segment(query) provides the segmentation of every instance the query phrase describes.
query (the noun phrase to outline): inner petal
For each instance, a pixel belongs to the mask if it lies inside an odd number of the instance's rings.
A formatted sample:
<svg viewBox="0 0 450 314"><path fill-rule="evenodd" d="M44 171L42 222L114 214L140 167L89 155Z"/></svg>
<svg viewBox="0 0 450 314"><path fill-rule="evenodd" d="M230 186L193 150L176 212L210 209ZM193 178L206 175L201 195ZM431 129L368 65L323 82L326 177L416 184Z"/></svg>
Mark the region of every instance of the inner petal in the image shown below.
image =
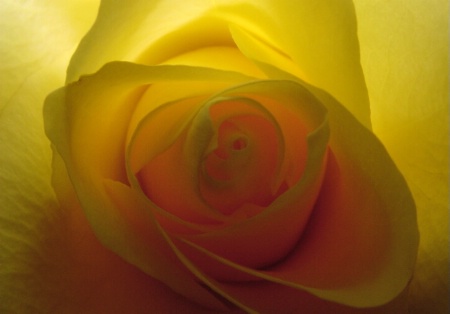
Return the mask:
<svg viewBox="0 0 450 314"><path fill-rule="evenodd" d="M214 150L208 153L203 162L200 179L200 191L205 201L212 207L227 215L232 214L244 204L254 204L264 207L270 204L275 196L272 190L280 160L280 140L275 126L266 117L255 115L240 115L229 118L221 123L219 127Z"/></svg>
<svg viewBox="0 0 450 314"><path fill-rule="evenodd" d="M206 173L212 180L223 181L230 180L234 177L234 173L239 168L239 164L246 163L248 156L248 150L246 150L248 143L248 138L232 121L225 121L219 128L219 133L217 139L217 147L213 152L209 154L204 162L204 165Z"/></svg>

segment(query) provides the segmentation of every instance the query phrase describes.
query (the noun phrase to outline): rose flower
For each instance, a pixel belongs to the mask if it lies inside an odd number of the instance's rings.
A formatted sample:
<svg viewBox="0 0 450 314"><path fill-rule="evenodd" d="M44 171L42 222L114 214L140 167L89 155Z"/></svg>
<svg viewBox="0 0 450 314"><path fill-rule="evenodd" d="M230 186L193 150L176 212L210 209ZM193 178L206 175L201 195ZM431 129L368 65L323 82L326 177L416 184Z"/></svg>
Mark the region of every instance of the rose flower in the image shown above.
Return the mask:
<svg viewBox="0 0 450 314"><path fill-rule="evenodd" d="M1 291L10 308L49 312L159 312L338 313L406 313L408 289L415 265L419 239L415 200L403 175L372 127L369 98L361 65L355 10L351 1L325 5L268 1L216 1L212 3L182 4L172 1L124 3L102 1L94 24L78 46L69 63L65 84L46 96L43 112L44 129L51 145L51 168L45 169L58 203L46 205L53 214L42 221L30 220L40 232L45 225L56 227L38 242L45 248L47 263L33 257L27 273L45 272L44 297L36 298L36 285L33 281L33 302L21 302ZM53 287L67 285L59 293ZM6 288L14 280L8 275ZM59 301L49 300L58 293Z"/></svg>

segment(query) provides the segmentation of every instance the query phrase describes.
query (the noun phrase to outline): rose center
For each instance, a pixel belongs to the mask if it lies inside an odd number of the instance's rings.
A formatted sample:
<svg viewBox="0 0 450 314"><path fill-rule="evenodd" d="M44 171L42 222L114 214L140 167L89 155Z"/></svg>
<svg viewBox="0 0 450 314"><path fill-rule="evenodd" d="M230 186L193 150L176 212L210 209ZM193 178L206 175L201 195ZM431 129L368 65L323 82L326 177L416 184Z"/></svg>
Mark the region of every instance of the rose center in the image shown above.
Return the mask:
<svg viewBox="0 0 450 314"><path fill-rule="evenodd" d="M236 151L238 151L246 148L247 144L247 142L246 138L239 138L235 140L234 140L232 145L232 149Z"/></svg>
<svg viewBox="0 0 450 314"><path fill-rule="evenodd" d="M204 162L204 165L206 173L213 181L223 181L230 180L236 176L245 166L248 161L249 155L247 148L249 144L247 135L237 128L234 123L227 121L220 126L217 141L217 147L213 152L209 154Z"/></svg>
<svg viewBox="0 0 450 314"><path fill-rule="evenodd" d="M279 140L277 131L271 121L260 115L249 114L231 117L222 122L217 129L217 134L212 140L214 149L204 157L201 172L199 185L202 197L210 206L223 213L229 215L234 213L245 207L252 207L252 213L247 213L246 216L254 214L271 203L278 193L273 190L273 183L279 161Z"/></svg>

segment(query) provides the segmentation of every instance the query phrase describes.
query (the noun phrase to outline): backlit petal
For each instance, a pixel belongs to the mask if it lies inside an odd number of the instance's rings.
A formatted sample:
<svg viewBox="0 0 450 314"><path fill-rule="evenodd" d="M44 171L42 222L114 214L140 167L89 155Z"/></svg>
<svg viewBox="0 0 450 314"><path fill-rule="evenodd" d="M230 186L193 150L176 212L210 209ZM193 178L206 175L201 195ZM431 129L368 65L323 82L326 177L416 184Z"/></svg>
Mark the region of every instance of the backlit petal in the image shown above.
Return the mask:
<svg viewBox="0 0 450 314"><path fill-rule="evenodd" d="M149 84L160 81L177 83L187 81L223 81L238 82L249 78L238 73L218 71L201 68L192 68L173 66L150 67L126 63L113 63L104 67L99 73L87 77L54 92L47 98L44 112L46 132L58 152L63 158L70 177L86 216L99 240L108 248L155 278L163 281L174 290L198 302L216 308L221 304L194 280L169 249L165 240L159 231L157 224L139 193L128 186L127 170L125 164L127 134L134 110ZM171 143L160 142L163 147Z"/></svg>
<svg viewBox="0 0 450 314"><path fill-rule="evenodd" d="M135 61L146 64L158 64L168 59L187 52L206 47L219 46L237 46L229 29L232 26L247 32L282 55L299 68L303 79L310 83L328 91L345 105L365 126L370 127L368 97L360 64L355 15L353 4L350 0L319 3L307 1L281 2L276 0L230 1L191 1L180 6L177 1L149 1L140 0L133 2L133 6L114 1L103 1L95 25L81 44L72 61L68 74L68 82L77 79L80 75L94 72L107 62L118 60L123 61ZM247 47L249 41L240 37L237 43L250 57L268 63L267 53L260 53Z"/></svg>
<svg viewBox="0 0 450 314"><path fill-rule="evenodd" d="M357 307L377 307L395 298L406 288L413 271L418 243L418 238L414 202L405 182L382 145L371 133L363 127L343 108L325 93L310 87L324 103L329 111L331 131L330 149L336 159L329 163L323 189L313 213L310 224L311 228L304 236L292 254L283 262L265 270L260 271L243 267L203 249L193 243L189 244L210 258L211 263L217 261L226 267L233 268L253 276L253 280L258 278L306 291L325 299ZM234 285L217 285L245 305L249 300L249 293L238 294ZM267 290L267 299L271 293L273 288ZM295 295L295 290L286 291ZM178 244L183 252L183 244ZM297 300L292 296L293 303Z"/></svg>
<svg viewBox="0 0 450 314"><path fill-rule="evenodd" d="M449 288L449 211L449 181L448 170L449 150L448 45L448 1L399 1L385 3L374 1L355 1L357 12L361 45L362 63L367 80L371 102L373 129L383 142L407 180L417 204L419 227L421 238L416 272L411 287L411 312L416 313L446 313L450 310L448 294Z"/></svg>
<svg viewBox="0 0 450 314"><path fill-rule="evenodd" d="M51 167L51 155L50 144L43 131L42 107L45 96L64 82L65 71L70 57L80 38L92 21L96 10L97 1L3 1L0 5L0 26L2 34L0 41L0 124L0 261L0 293L1 297L0 312L12 313L51 312L60 297L59 291L65 285L58 276L53 277L44 270L55 268L53 257L64 249L60 242L55 240L61 237L59 206L50 185Z"/></svg>

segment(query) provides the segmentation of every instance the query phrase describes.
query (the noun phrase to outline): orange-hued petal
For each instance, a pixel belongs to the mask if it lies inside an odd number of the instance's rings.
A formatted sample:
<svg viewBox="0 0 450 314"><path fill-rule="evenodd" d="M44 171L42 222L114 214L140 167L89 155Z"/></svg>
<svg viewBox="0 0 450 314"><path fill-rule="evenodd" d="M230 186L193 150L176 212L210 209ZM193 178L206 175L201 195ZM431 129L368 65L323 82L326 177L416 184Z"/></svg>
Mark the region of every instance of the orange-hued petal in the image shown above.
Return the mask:
<svg viewBox="0 0 450 314"><path fill-rule="evenodd" d="M114 63L106 66L99 72L55 92L47 98L44 111L46 131L54 146L63 159L74 188L86 216L100 242L129 262L137 266L152 276L163 281L174 290L200 303L207 304L212 307L220 307L215 299L194 280L181 266L170 252L156 227L156 223L148 209L149 204L138 191L132 190L128 185L127 169L125 165L126 137L133 110L146 86L156 81L171 81L200 80L238 82L246 80L245 76L231 72L215 71L199 68L183 68L172 66L150 67L125 63Z"/></svg>
<svg viewBox="0 0 450 314"><path fill-rule="evenodd" d="M360 238L370 246L376 244L380 236L379 227L376 223L379 219L386 218L382 225L389 229L387 239L386 263L376 279L371 281L361 290L361 294L365 294L365 289L370 295L363 300L359 300L361 304L376 303L380 304L387 301L404 289L411 278L415 265L419 236L417 225L416 210L413 198L406 182L381 142L369 131L357 124L351 115L335 101L324 93L311 87L313 92L325 105L329 111L331 132L330 146L342 171L347 174L343 176L343 182L354 182L359 199L354 200L361 204L360 210L356 214L355 218L359 215L371 230L365 230L360 234L369 238ZM366 206L367 200L374 200L379 202L379 208ZM350 188L346 191L350 194Z"/></svg>
<svg viewBox="0 0 450 314"><path fill-rule="evenodd" d="M216 308L221 308L220 302L199 284L192 275L180 262L168 244L159 226L151 212L147 202L141 195L129 187L117 182L109 181L104 181L105 189L114 204L110 209L121 218L120 224L121 226L120 233L125 239L119 242L118 238L115 239L113 251L122 255L125 259L153 277L163 282L175 291L191 300L209 307Z"/></svg>
<svg viewBox="0 0 450 314"><path fill-rule="evenodd" d="M176 309L187 313L210 312L176 293L166 285L143 271L147 267L138 267L126 261L120 256L103 245L95 235L78 201L69 179L66 173L65 166L59 155L55 155L53 166L53 183L57 191L61 205L60 212L55 223L56 227L51 228L55 233L46 243L51 249L39 271L47 284L51 284L48 297L54 298L53 302L48 304L46 312L71 313L120 313L129 312L136 313L153 312L167 312ZM124 188L120 186L116 187L113 182L105 182L106 188L120 198L125 194ZM135 221L134 228L135 233L143 232ZM147 237L152 232L144 226ZM203 295L201 302L209 302ZM181 277L177 277L177 282L182 282ZM158 244L157 240L151 243Z"/></svg>
<svg viewBox="0 0 450 314"><path fill-rule="evenodd" d="M264 98L271 104L264 110L271 110L272 105L285 106L290 114L298 117L305 118L304 123L309 129L307 165L301 178L286 192L280 196L265 208L247 208L248 212L261 211L259 214L218 230L194 236L183 236L182 239L195 243L200 246L238 263L248 266L255 267L266 266L278 260L290 251L298 239L308 218L317 195L322 178L322 168L326 153L328 133L325 110L314 99L308 92L295 83L280 81L253 82L222 92L218 97L247 97L251 99L250 95L257 95L261 99L261 105L265 105ZM223 271L221 267L216 268L214 264L202 261L203 257L187 246L183 246L186 255L200 265L202 270L216 278L228 280L236 279L232 273ZM241 212L247 211L245 205ZM303 126L298 134L302 134Z"/></svg>
<svg viewBox="0 0 450 314"><path fill-rule="evenodd" d="M265 313L269 314L286 313L332 314L408 314L407 293L407 288L397 297L388 303L377 307L361 308L357 308L325 300L317 297L307 292L268 282L251 282L238 284L228 283L223 283L218 285L228 292L241 296L237 299L248 306L256 313Z"/></svg>
<svg viewBox="0 0 450 314"><path fill-rule="evenodd" d="M387 221L387 214L379 209L384 206L376 196L371 185L364 182L364 178L360 178L358 173L343 167L341 160L336 160L334 154L330 153L328 158L327 169L319 197L315 205L314 210L304 234L297 246L286 261L267 270L268 274L275 276L285 281L295 281L312 288L327 289L338 289L373 280L377 275L386 262L386 252L390 249L389 244L391 233L390 227Z"/></svg>
<svg viewBox="0 0 450 314"><path fill-rule="evenodd" d="M147 146L148 137L152 137L152 147L158 147L159 152L165 150L157 143L163 138L173 138L168 142L172 142L176 137L178 133L171 131L170 126L177 126L178 122L185 126L189 121L189 115L196 111L203 101L219 91L229 87L230 85L230 79L223 79L219 75L215 78L205 76L205 79L197 77L185 81L173 80L164 80L150 86L146 90L143 94L133 113L128 130L127 147L134 136L138 135L145 138L137 139L132 140L141 142L132 144L133 145ZM171 117L165 117L163 123L157 129L150 123L145 122L154 111L163 105L167 105L181 101L186 102L186 105L179 104L177 110L185 111L184 115ZM133 172L136 172L142 168L149 159L147 158L153 153L146 153L139 150L142 153L130 155ZM154 139L154 132L160 133L165 136L159 136ZM185 68L187 72L192 68ZM137 130L137 128L143 128L143 130ZM249 81L252 78L248 77ZM207 79L207 84L204 83Z"/></svg>
<svg viewBox="0 0 450 314"><path fill-rule="evenodd" d="M217 228L235 219L219 215L220 209L214 207L217 199L206 195L201 196L202 192L202 184L198 187L202 165L201 159L212 152L216 147L213 130L221 125L225 121L233 119L245 129L244 121L237 121L246 116L265 117L271 117L263 107L243 99L227 99L219 97L214 98L199 111L192 122L190 116L184 116L187 107L192 106L194 111L201 103L199 99L194 99L200 102L192 104L191 100L187 99L164 106L148 115L136 133L130 147L130 164L133 171L139 170L138 175L140 186L150 199L163 210L191 223L202 223L204 230L209 223L211 228ZM272 175L269 175L266 183L268 196L273 200L272 185L278 160L281 156L282 145L276 144L275 159L270 158L268 163L272 163ZM235 186L241 182L240 188L253 189L254 193L259 191L237 177L230 185ZM155 141L147 140L156 132L161 133L161 137ZM147 164L140 169L141 166L136 167L135 158L142 160L138 164L143 165L143 161L148 160ZM281 137L281 131L274 128L274 136L278 141ZM236 195L231 195L230 200L242 203ZM258 156L253 156L252 160L264 159L260 151ZM215 121L216 126L211 125L210 114ZM159 147L160 143L166 143L165 147ZM189 125L189 131L182 131ZM265 126L260 131L266 133ZM207 193L204 185L203 193ZM176 193L180 197L172 197ZM202 201L206 197L208 202ZM260 171L259 174L268 174ZM168 226L166 222L162 224Z"/></svg>
<svg viewBox="0 0 450 314"><path fill-rule="evenodd" d="M269 168L265 167L267 179L270 186L270 194L274 195L279 189L287 173L283 167L286 150L283 131L278 121L266 107L267 99L259 99L253 95L241 97L227 96L225 92L211 99L205 108L203 116L208 116L211 121L205 120L200 113L196 121L201 125L207 123L212 123L215 133L202 157L206 161L198 165L203 175L207 178L205 170L210 156L216 161L225 159L233 156L229 162L229 166L235 165L237 169L239 163L243 163L247 160L252 163L246 165L242 164L238 167L248 168L265 162ZM261 142L260 149L265 149L267 153L261 152L254 152L258 149L251 145L253 137ZM191 134L190 143L186 143L187 148L192 145L201 135L198 131ZM228 125L226 133L221 132L221 128ZM232 184L238 184L241 179L235 178ZM220 146L221 141L229 142ZM268 141L263 140L266 136ZM235 169L236 174L240 171ZM249 156L253 153L253 157Z"/></svg>
<svg viewBox="0 0 450 314"><path fill-rule="evenodd" d="M261 104L249 98L229 98L224 95L212 99L204 110L207 110L216 134L209 142L207 150L203 153L202 162L195 165L200 171L198 179L199 189L202 198L215 209L227 215L240 215L245 212L240 209L248 204L257 204L265 207L273 201L281 183L278 177L284 153L284 146L282 132L276 120ZM193 133L191 139L185 144L191 146L200 135ZM206 120L201 122L202 116L198 115L199 124L210 123ZM249 218L244 215L241 219Z"/></svg>
<svg viewBox="0 0 450 314"><path fill-rule="evenodd" d="M197 184L194 182L189 163L184 160L183 143L186 138L186 125L192 121L192 115L183 121L178 119L178 114L182 114L188 103L184 100L171 105L163 107L162 110L154 111L145 122L142 128L145 133L136 134L137 144L146 142L147 149L131 146L131 155L144 155L148 161L136 174L140 187L151 201L163 210L185 221L205 225L220 225L223 220L222 216L212 210L198 198ZM159 132L166 149L162 153L157 141L148 141L155 132ZM192 107L198 111L198 102ZM174 121L167 122L166 117ZM170 129L165 133L167 125ZM195 143L196 147L202 143Z"/></svg>
<svg viewBox="0 0 450 314"><path fill-rule="evenodd" d="M135 293L131 298L137 303L119 302L124 296L117 296L115 301L102 302L102 298L119 293L121 289L109 286L115 278L128 277L121 282L127 281L131 290L147 287L153 289L155 279L162 282L175 292L198 304L211 308L219 309L224 307L217 299L201 286L179 261L161 233L148 205L138 192L121 183L107 179L102 182L103 189L96 191L99 196L107 195L108 214L103 220L108 222L107 228L112 228L105 237L98 225L92 225L85 207L81 208L77 198L80 194L76 194L66 172L65 166L59 155L55 155L53 179L57 194L68 214L64 218L67 225L67 254L73 259L72 263L80 264L80 269L75 268L62 257L61 267L67 267L67 271L64 275L69 284L64 292L70 307L92 311L96 309L133 308L142 308L146 306L140 299L144 296ZM171 308L170 299L182 307L183 299L161 290L161 302L155 301L154 307L165 311ZM100 288L102 293L96 293L99 299L89 300L96 288ZM96 275L89 278L85 284L88 270L94 271ZM188 307L195 311L196 306L186 303ZM92 199L89 205L95 205L96 200ZM114 224L111 219L120 219ZM83 259L84 254L88 254L89 258ZM75 303L84 302L80 306ZM136 266L140 271L133 269ZM68 306L63 304L62 309Z"/></svg>
<svg viewBox="0 0 450 314"><path fill-rule="evenodd" d="M3 229L1 248L2 271L0 285L1 298L0 309L2 313L65 313L69 314L84 313L142 313L151 312L164 313L176 310L185 313L212 313L173 291L164 284L145 273L102 245L95 236L79 204L65 171L65 166L57 155L53 162L55 185L58 189L61 204L46 202L46 208L39 208L30 196L26 199L30 213L22 217L18 212L7 221L2 219L2 227L9 227ZM22 249L18 244L26 246L26 250ZM2 207L2 213L5 213L6 207ZM15 235L11 230L16 228ZM33 220L41 215L42 218Z"/></svg>
<svg viewBox="0 0 450 314"><path fill-rule="evenodd" d="M330 147L330 154L324 183L309 223L301 239L288 257L279 263L261 270L246 267L233 261L226 252L216 251L195 238L185 237L176 243L181 251L201 262L202 267L215 267L231 278L258 281L262 279L306 291L324 299L358 307L376 307L392 300L404 290L411 277L414 266L418 242L417 225L413 200L405 182L384 148L372 133L359 124L351 115L334 100L322 91L309 87L322 101L329 111L329 117L331 130ZM239 285L231 285L223 290L245 304L245 295L252 292L243 291L240 299ZM260 299L271 298L272 292L268 292L259 294ZM288 309L296 304L284 304ZM235 247L239 247L241 242L236 242ZM294 297L290 302L299 302Z"/></svg>
<svg viewBox="0 0 450 314"><path fill-rule="evenodd" d="M249 203L260 205L264 207L270 204L276 196L272 192L272 183L276 174L277 166L280 158L279 149L281 145L276 128L267 120L259 116L251 115L238 115L225 121L219 126L217 148L208 154L204 163L204 173L200 178L200 192L207 203L216 209L228 215L233 213L244 204Z"/></svg>

